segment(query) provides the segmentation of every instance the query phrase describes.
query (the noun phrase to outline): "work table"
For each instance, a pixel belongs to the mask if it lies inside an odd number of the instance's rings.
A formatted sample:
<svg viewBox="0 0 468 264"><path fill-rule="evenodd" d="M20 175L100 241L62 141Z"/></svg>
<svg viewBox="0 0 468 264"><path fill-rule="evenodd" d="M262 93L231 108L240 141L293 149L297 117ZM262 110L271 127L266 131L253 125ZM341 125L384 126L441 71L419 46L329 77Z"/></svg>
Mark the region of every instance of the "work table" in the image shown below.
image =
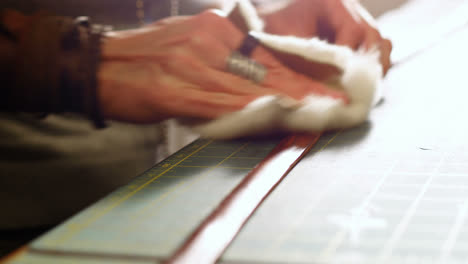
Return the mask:
<svg viewBox="0 0 468 264"><path fill-rule="evenodd" d="M395 63L383 83L384 100L373 110L367 123L352 129L325 133L309 154L296 167L263 203L220 259L220 263L427 263L434 260L443 263L466 263L468 259L468 124L468 85L466 80L468 55L468 18L456 14L468 9L462 1L454 1L445 13L435 1L429 1L424 11L419 0L420 11L410 7L380 19L383 31L393 38L395 49ZM166 259L200 222L236 184L274 148L278 139L264 140L241 140L225 142L220 141L198 140L148 171L130 184L118 190L32 243L8 263L154 263ZM418 24L404 19L414 12L425 20Z"/></svg>

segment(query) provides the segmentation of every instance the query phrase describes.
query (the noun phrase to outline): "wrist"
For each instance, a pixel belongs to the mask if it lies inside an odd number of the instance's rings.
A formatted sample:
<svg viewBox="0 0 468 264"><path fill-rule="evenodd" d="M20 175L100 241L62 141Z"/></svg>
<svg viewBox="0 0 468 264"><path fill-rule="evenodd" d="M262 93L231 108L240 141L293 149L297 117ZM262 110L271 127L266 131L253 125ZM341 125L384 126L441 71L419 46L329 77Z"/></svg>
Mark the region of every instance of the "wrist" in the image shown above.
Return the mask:
<svg viewBox="0 0 468 264"><path fill-rule="evenodd" d="M112 102L113 93L110 91L116 91L114 83L115 83L115 80L112 80L111 76L113 76L114 72L113 68L113 63L105 61L106 60L101 60L97 74L97 85L99 89L97 89L96 96L100 104L101 114L104 119L114 119L109 108L109 102Z"/></svg>
<svg viewBox="0 0 468 264"><path fill-rule="evenodd" d="M103 34L103 36L101 48L101 60L102 62L106 62L119 55L121 53L118 51L122 50L121 45L122 47L121 40L121 33L116 31L108 31Z"/></svg>

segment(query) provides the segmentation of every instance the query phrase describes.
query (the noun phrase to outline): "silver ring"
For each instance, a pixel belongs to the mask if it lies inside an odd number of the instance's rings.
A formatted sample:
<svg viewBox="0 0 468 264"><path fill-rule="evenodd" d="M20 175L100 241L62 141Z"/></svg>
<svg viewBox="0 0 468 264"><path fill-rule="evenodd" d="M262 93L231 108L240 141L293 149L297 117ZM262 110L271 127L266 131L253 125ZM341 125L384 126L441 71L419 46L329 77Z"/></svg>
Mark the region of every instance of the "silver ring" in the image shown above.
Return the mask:
<svg viewBox="0 0 468 264"><path fill-rule="evenodd" d="M234 51L227 59L226 63L227 65L227 71L239 76L253 81L257 83L261 83L264 79L267 73L267 69L261 64L243 55L239 51Z"/></svg>

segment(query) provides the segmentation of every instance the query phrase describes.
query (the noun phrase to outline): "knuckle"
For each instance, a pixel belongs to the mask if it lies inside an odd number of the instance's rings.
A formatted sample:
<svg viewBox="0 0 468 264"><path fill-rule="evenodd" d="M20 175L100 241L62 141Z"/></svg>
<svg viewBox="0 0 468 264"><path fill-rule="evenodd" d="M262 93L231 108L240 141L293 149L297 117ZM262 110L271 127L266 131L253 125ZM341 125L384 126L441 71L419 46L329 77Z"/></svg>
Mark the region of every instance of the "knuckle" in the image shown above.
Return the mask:
<svg viewBox="0 0 468 264"><path fill-rule="evenodd" d="M190 38L187 42L187 47L190 52L197 54L204 54L212 52L216 50L219 50L220 44L219 45L219 40L208 33L204 32L199 32Z"/></svg>
<svg viewBox="0 0 468 264"><path fill-rule="evenodd" d="M170 68L180 68L181 65L183 65L187 64L188 58L188 57L183 51L179 50L176 50L168 54L167 58L165 61L166 66Z"/></svg>
<svg viewBox="0 0 468 264"><path fill-rule="evenodd" d="M390 56L390 54L392 50L392 44L390 40L386 39L382 39L379 43L379 48L382 55L383 56Z"/></svg>
<svg viewBox="0 0 468 264"><path fill-rule="evenodd" d="M384 39L383 42L383 43L390 53L391 50L392 52L393 46L392 42L388 39Z"/></svg>
<svg viewBox="0 0 468 264"><path fill-rule="evenodd" d="M360 24L357 24L351 27L351 33L355 35L356 37L361 38L365 36L366 30L364 25Z"/></svg>
<svg viewBox="0 0 468 264"><path fill-rule="evenodd" d="M383 45L382 40L383 40L380 34L377 30L372 29L368 31L367 31L365 36L364 38L366 43L369 47L373 47L377 49L382 49Z"/></svg>
<svg viewBox="0 0 468 264"><path fill-rule="evenodd" d="M374 29L375 28L370 28L367 34L368 34L373 37L373 39L379 40L380 41L384 39L382 37L378 30Z"/></svg>
<svg viewBox="0 0 468 264"><path fill-rule="evenodd" d="M190 46L191 47L197 49L207 44L207 40L211 37L204 31L201 30L196 32L195 33L190 39L189 37L188 43Z"/></svg>
<svg viewBox="0 0 468 264"><path fill-rule="evenodd" d="M196 17L198 17L198 21L200 24L200 26L210 26L215 25L218 23L226 23L226 21L227 19L222 17L219 15L213 12L208 10L201 13Z"/></svg>

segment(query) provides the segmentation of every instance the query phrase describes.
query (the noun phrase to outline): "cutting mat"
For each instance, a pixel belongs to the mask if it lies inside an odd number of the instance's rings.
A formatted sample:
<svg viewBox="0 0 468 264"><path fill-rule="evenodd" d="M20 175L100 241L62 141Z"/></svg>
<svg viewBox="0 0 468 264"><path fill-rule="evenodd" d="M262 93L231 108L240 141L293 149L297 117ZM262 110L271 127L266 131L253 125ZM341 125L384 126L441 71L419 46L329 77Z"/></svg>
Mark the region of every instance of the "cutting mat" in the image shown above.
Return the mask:
<svg viewBox="0 0 468 264"><path fill-rule="evenodd" d="M183 240L196 226L243 177L277 145L277 140L217 142L206 140L198 140L148 171L127 186L123 187L54 230L44 237L34 242L31 246L34 255L41 255L44 259L41 263L63 263L64 259L49 258L57 252L71 256L71 261L88 257L95 262L94 258L102 259L139 261L144 260L154 261L169 256ZM13 263L27 262L28 257Z"/></svg>
<svg viewBox="0 0 468 264"><path fill-rule="evenodd" d="M385 102L373 111L370 122L352 130L327 134L319 142L317 146L290 174L258 210L223 256L220 262L233 264L254 263L442 263L456 264L468 262L468 85L466 79L468 32L467 28L443 39L417 56L409 59L392 70L385 81ZM240 180L277 142L272 140L255 142L240 141L232 142L198 141L148 172L130 185L119 190L33 243L33 251L28 251L11 263L153 263L167 256ZM399 29L409 28L410 24L402 23ZM62 251L69 255L53 255ZM422 10L419 15L428 15Z"/></svg>
<svg viewBox="0 0 468 264"><path fill-rule="evenodd" d="M257 212L223 256L223 263L412 263L468 263L468 88L466 64L468 60L468 27L464 26L452 34L443 36L435 44L393 68L384 82L385 102L374 110L368 124L339 134L322 152L313 154L306 158L294 169ZM393 27L402 30L418 29L423 26L409 24L405 21L393 20ZM412 13L415 22L418 15L428 17L432 14L420 6L420 13ZM439 1L439 7L430 6L435 10L444 8L444 2ZM418 30L414 30L411 38L418 39ZM394 49L400 49L396 41Z"/></svg>

